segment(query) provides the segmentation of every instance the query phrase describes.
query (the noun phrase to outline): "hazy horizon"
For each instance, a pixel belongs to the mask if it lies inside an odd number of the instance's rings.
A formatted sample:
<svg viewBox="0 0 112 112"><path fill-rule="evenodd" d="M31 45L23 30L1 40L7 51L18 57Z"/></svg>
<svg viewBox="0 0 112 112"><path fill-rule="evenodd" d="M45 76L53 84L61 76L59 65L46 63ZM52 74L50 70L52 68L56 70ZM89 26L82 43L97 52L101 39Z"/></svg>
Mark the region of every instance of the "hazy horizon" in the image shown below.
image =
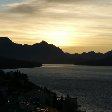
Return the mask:
<svg viewBox="0 0 112 112"><path fill-rule="evenodd" d="M43 40L47 41L48 43L53 44L63 49L65 51L63 52L75 53L73 52L79 53L91 51L99 52L103 52L103 53L108 51L111 50L112 46L112 1L110 0L56 0L1 0L0 3L0 37L5 37L3 36L9 37L14 42L24 44L31 44L38 43Z"/></svg>
<svg viewBox="0 0 112 112"><path fill-rule="evenodd" d="M88 50L87 51L87 47L85 46L56 46L54 43L53 46L54 44L57 48L58 47L61 49L66 53L74 54L75 53L79 53L80 54L84 52L88 53L89 52L93 51L97 53L105 53L109 51L112 51L111 47L110 49L105 49L105 52L104 49L103 50L101 46L100 50L96 48L95 50L94 47L90 46ZM3 38L8 38L13 42L17 44L22 44L23 45L28 44L26 45L31 45L35 44L40 43L43 41L44 41L47 42L48 44L52 44L53 43L49 43L48 42L44 40L39 41L41 42L36 42L32 44L25 43L21 43L15 42L12 40L10 39L12 38L6 37ZM2 38L1 36L0 38ZM96 45L96 47L97 47L97 46Z"/></svg>

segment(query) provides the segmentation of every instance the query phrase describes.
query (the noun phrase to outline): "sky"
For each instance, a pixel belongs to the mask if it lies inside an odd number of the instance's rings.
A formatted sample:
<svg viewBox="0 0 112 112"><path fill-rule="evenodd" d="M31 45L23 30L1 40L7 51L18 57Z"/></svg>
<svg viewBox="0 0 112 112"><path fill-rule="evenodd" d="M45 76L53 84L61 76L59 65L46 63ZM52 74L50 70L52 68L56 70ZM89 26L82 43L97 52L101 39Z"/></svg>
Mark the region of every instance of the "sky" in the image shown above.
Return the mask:
<svg viewBox="0 0 112 112"><path fill-rule="evenodd" d="M0 37L8 37L14 41L14 42L24 44L32 44L37 43L43 40L60 47L61 48L66 52L73 53L79 53L91 51L100 52L105 52L111 50L112 50L112 0L0 0Z"/></svg>

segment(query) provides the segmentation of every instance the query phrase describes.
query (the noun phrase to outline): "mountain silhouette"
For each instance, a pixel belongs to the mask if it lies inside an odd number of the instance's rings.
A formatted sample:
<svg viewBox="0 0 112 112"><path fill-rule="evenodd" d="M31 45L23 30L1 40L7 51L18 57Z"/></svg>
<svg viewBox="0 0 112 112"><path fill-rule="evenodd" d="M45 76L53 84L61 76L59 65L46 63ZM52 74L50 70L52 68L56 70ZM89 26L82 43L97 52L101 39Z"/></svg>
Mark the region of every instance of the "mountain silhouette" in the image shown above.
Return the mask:
<svg viewBox="0 0 112 112"><path fill-rule="evenodd" d="M23 45L21 44L17 44L13 42L7 37L0 37L0 56L8 58L17 59L21 60L32 61L46 63L64 63L64 61L63 61L65 57L66 57L64 52L58 47L56 47L56 46L52 44L48 44L47 42L43 41L42 42L31 45L26 45L28 44Z"/></svg>
<svg viewBox="0 0 112 112"><path fill-rule="evenodd" d="M36 43L32 45L23 44L25 45L15 43L11 41L8 37L0 37L0 56L2 57L14 59L19 60L23 60L33 62L38 62L50 64L68 64L85 65L103 66L111 66L112 64L112 51L107 51L109 52L102 54L104 53L96 53L93 51L88 52L88 53L85 52L81 54L76 53L74 54L64 53L61 48L54 46L56 45L50 44L49 44L45 41L43 41L39 43Z"/></svg>
<svg viewBox="0 0 112 112"><path fill-rule="evenodd" d="M7 37L0 37L0 45L4 46L5 45L12 45L14 43Z"/></svg>

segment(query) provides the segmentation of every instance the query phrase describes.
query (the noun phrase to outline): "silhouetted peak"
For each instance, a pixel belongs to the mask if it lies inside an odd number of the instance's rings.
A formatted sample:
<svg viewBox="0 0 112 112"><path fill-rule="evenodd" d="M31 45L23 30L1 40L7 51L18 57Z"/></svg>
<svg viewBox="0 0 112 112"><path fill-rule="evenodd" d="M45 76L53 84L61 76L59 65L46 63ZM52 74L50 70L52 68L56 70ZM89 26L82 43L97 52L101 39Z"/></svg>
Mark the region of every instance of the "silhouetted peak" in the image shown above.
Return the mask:
<svg viewBox="0 0 112 112"><path fill-rule="evenodd" d="M43 40L39 43L43 45L47 45L49 44L45 41Z"/></svg>
<svg viewBox="0 0 112 112"><path fill-rule="evenodd" d="M91 52L88 52L88 54L97 54L93 51L89 51Z"/></svg>
<svg viewBox="0 0 112 112"><path fill-rule="evenodd" d="M106 54L105 52L105 55L110 56L112 56L112 50L110 52L109 50Z"/></svg>
<svg viewBox="0 0 112 112"><path fill-rule="evenodd" d="M7 37L0 37L0 44L11 44L13 42Z"/></svg>
<svg viewBox="0 0 112 112"><path fill-rule="evenodd" d="M108 53L112 53L112 49L111 51L106 52Z"/></svg>

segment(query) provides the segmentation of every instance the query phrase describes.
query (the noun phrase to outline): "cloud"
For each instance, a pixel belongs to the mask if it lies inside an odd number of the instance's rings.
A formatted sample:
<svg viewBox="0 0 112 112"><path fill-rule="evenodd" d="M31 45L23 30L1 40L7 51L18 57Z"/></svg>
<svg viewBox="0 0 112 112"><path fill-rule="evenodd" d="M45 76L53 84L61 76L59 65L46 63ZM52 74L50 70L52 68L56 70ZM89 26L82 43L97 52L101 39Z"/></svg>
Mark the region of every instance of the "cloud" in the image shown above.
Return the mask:
<svg viewBox="0 0 112 112"><path fill-rule="evenodd" d="M66 13L67 11L67 14L69 10L71 14L71 12L73 7L75 7L76 4L81 2L84 1L89 1L87 0L25 0L24 2L16 3L12 3L5 6L8 7L8 12L13 13L20 14L24 14L43 13L46 15L47 12L47 14L51 14L55 13L53 14L57 13L55 14L62 13Z"/></svg>
<svg viewBox="0 0 112 112"><path fill-rule="evenodd" d="M0 14L0 22L1 26L0 30L2 31L0 35L2 34L6 34L10 36L10 34L14 35L16 38L19 37L27 38L31 36L33 38L37 37L42 39L44 31L45 32L49 32L46 30L53 30L51 29L58 30L61 26L63 29L67 27L72 27L73 31L72 32L74 33L73 38L77 38L74 32L78 33L79 40L76 41L79 42L80 40L85 41L90 37L92 41L93 40L92 36L97 35L96 37L100 36L101 34L105 35L105 38L102 37L105 41L107 39L106 38L110 38L111 33L110 35L109 33L112 27L110 23L112 23L112 13L111 0L98 0L100 1L92 0L26 0L22 2L13 3L5 5L3 6L5 7L7 11L2 12L2 14ZM84 38L87 37L87 39ZM16 29L17 31L14 30Z"/></svg>
<svg viewBox="0 0 112 112"><path fill-rule="evenodd" d="M14 3L10 4L7 5L8 9L7 11L11 13L12 13L21 14L19 13L24 14L29 14L33 13L40 12L42 8L46 7L46 3L48 3L44 0L26 0L26 1L18 3Z"/></svg>
<svg viewBox="0 0 112 112"><path fill-rule="evenodd" d="M97 1L93 0L26 0L26 1L18 3L8 4L8 11L9 13L14 14L25 15L25 14L34 16L35 17L41 17L58 18L93 18L91 17L99 18L110 17L111 19L111 14L110 10L112 9L109 4L108 6L108 8L106 4L109 3L111 4L110 0L101 0ZM100 4L102 3L106 5L104 5ZM107 8L105 8L106 6Z"/></svg>
<svg viewBox="0 0 112 112"><path fill-rule="evenodd" d="M10 10L8 11L15 13L33 13L35 11L34 7L27 4L20 4L22 5L18 5L14 7L10 8Z"/></svg>

